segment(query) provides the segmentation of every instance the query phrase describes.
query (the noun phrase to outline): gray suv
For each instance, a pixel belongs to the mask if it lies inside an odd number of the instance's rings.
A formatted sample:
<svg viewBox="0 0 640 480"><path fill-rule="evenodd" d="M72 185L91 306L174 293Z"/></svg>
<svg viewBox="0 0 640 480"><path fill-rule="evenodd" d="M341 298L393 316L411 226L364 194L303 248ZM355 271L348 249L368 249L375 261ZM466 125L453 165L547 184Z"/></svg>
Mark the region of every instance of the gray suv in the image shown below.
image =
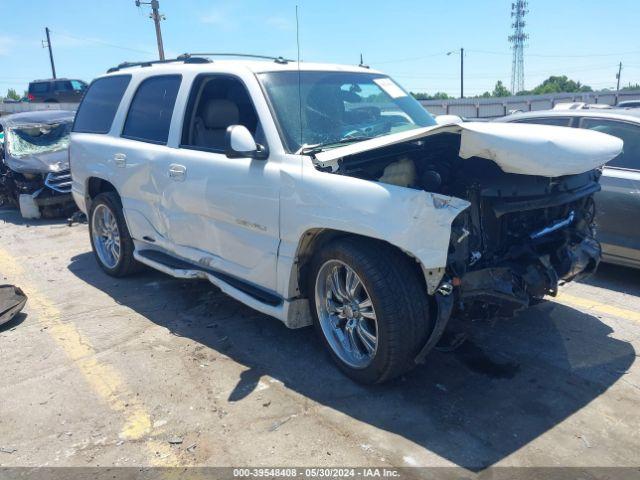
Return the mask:
<svg viewBox="0 0 640 480"><path fill-rule="evenodd" d="M81 80L62 78L54 79L37 80L30 83L27 95L30 102L35 103L79 103L87 87L87 83Z"/></svg>
<svg viewBox="0 0 640 480"><path fill-rule="evenodd" d="M601 243L603 251L603 261L631 267L640 268L640 223L637 219L640 212L640 109L601 109L597 110L554 110L520 113L501 118L496 121L550 125L595 130L620 138L624 141L623 152L605 165L600 182L602 189L596 196L598 239Z"/></svg>

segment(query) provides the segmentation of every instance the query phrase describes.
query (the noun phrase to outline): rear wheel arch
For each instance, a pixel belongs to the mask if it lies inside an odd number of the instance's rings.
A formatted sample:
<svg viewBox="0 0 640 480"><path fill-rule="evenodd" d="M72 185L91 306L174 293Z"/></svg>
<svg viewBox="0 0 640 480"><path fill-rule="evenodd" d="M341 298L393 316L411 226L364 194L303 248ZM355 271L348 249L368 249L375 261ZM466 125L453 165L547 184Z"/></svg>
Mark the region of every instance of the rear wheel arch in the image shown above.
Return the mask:
<svg viewBox="0 0 640 480"><path fill-rule="evenodd" d="M99 177L90 177L87 179L85 193L86 191L87 209L90 210L92 201L101 193L108 192L113 192L120 197L120 196L115 186L110 182Z"/></svg>

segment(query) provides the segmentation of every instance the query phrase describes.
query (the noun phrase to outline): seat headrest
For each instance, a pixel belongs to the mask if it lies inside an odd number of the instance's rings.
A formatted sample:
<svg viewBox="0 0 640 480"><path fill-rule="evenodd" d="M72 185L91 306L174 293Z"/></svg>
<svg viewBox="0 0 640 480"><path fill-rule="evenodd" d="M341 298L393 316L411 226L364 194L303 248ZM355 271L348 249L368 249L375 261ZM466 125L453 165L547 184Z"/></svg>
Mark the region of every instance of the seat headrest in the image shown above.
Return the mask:
<svg viewBox="0 0 640 480"><path fill-rule="evenodd" d="M206 128L215 129L227 128L228 126L238 124L239 122L239 109L235 103L226 99L212 99L207 102L201 114L202 119Z"/></svg>

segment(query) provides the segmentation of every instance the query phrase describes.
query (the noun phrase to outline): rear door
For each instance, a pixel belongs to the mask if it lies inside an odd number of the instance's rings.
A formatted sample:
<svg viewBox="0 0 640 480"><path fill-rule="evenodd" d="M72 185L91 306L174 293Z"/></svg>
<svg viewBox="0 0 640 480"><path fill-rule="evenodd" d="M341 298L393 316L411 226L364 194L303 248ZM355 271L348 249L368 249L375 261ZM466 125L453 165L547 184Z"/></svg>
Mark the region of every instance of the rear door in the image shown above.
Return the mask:
<svg viewBox="0 0 640 480"><path fill-rule="evenodd" d="M76 101L74 94L73 88L69 80L56 80L54 83L54 87L53 98L60 103L64 103Z"/></svg>
<svg viewBox="0 0 640 480"><path fill-rule="evenodd" d="M605 256L612 262L632 264L640 266L640 205L640 125L629 122L601 118L583 117L580 121L580 127L595 130L615 136L623 140L623 153L608 163L604 168L601 180L602 190L596 196L598 239L602 243Z"/></svg>
<svg viewBox="0 0 640 480"><path fill-rule="evenodd" d="M176 150L167 146L171 121L177 96L183 77L177 73L147 77L136 86L123 121L121 132L115 132L110 146L112 155L111 165L122 199L125 215L133 238L154 241L161 245L168 245L167 224L160 207L162 201L161 194L170 180L168 173L162 166L170 162Z"/></svg>

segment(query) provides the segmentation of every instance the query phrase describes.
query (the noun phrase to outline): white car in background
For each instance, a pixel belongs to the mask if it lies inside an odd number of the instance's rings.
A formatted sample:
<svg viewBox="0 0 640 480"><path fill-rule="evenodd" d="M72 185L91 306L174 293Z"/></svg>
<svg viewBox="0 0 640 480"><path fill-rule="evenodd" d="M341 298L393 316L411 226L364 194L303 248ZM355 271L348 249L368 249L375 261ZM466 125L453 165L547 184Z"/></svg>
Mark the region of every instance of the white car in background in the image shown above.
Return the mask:
<svg viewBox="0 0 640 480"><path fill-rule="evenodd" d="M471 123L439 125L405 90L381 72L355 66L297 63L278 58L271 61L215 60L186 55L166 63L124 64L92 82L79 108L71 137L71 163L74 199L89 218L90 238L99 266L110 275L123 277L144 264L179 278L205 278L236 299L295 328L313 324L339 367L354 380L367 383L387 381L421 362L440 339L452 315L467 318L509 316L546 294L555 294L559 280L568 281L595 270L601 254L593 235L592 196L599 188L599 167L619 153L622 142L606 134L576 130L570 135L555 127Z"/></svg>

